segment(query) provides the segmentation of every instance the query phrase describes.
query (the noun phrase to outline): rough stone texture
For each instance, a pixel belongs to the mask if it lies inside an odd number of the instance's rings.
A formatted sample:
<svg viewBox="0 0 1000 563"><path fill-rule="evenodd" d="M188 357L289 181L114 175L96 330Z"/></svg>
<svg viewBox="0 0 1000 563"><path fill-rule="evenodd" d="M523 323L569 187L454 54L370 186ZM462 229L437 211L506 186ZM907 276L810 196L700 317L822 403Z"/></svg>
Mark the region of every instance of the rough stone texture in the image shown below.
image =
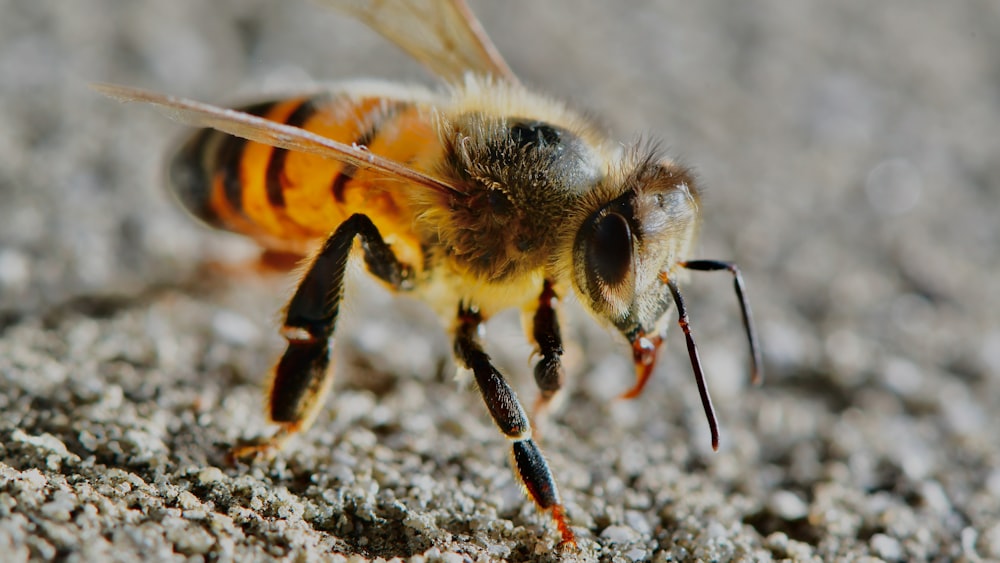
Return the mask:
<svg viewBox="0 0 1000 563"><path fill-rule="evenodd" d="M670 151L694 166L707 188L701 256L737 260L744 268L761 329L769 377L764 388L747 388L744 338L726 276L698 274L685 287L723 429L722 450L713 455L680 337L674 331L656 379L637 401L615 401L631 378L625 347L572 308L564 325L573 380L562 409L542 439L580 540L579 551L559 555L549 521L523 499L507 465L507 446L489 420L476 393L453 382L448 342L427 310L354 279L338 345L337 389L315 427L271 464L229 467L223 456L232 442L264 431L259 387L282 342L273 328L292 281L279 277L204 272L206 262L250 260L256 250L240 239L199 228L161 190L160 167L180 128L150 111L111 102L86 89L89 80L126 83L218 102L245 100L260 92L297 91L318 78L372 77L431 82L424 72L372 33L311 2L264 0L0 0L0 491L0 547L5 561L278 560L546 561L803 560L1000 560L1000 323L1000 205L1000 14L996 2L911 0L584 3L476 2L485 24L524 81L597 113L625 141L636 131L661 136ZM526 401L534 397L528 354L513 314L491 323L489 346Z"/></svg>

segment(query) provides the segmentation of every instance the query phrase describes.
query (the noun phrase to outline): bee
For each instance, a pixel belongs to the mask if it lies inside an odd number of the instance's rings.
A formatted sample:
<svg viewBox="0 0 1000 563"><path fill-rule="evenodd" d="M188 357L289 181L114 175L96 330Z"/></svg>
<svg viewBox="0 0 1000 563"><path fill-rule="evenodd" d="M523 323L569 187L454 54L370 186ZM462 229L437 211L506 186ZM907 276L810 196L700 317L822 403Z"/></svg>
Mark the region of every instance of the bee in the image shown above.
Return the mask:
<svg viewBox="0 0 1000 563"><path fill-rule="evenodd" d="M283 335L288 345L272 372L266 396L267 417L278 427L272 436L233 449L237 459L274 455L291 436L310 428L334 380L330 359L348 262L360 257L371 275L392 290L421 299L435 309L449 327L457 362L471 371L491 418L510 444L514 473L533 502L551 517L565 546L575 542L554 478L535 439L525 407L481 345L482 323L500 311L515 306L524 312L526 333L539 355L533 371L539 390L534 416L543 413L565 382L558 303L572 293L594 318L620 332L632 349L637 381L623 397L638 397L649 379L675 306L711 432L712 448L718 448L718 427L678 282L683 270L731 272L751 352L751 376L760 380L760 351L740 270L730 262L689 259L702 214L698 185L691 171L663 156L650 143L624 148L567 105L523 87L463 0L324 0L361 20L424 64L447 84L441 91L383 83L350 83L318 93L231 110L176 97L118 86L95 86L114 99L149 103L182 122L199 127L168 166L172 190L186 209L208 225L248 236L267 250L306 256L304 273L284 312Z"/></svg>

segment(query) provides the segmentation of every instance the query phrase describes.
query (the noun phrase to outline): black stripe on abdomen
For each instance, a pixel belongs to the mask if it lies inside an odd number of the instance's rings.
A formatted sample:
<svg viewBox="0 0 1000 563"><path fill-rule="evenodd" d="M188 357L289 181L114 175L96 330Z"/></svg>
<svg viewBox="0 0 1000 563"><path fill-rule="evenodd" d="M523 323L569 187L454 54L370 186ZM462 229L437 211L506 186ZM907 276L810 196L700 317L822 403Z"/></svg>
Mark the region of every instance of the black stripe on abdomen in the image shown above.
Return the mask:
<svg viewBox="0 0 1000 563"><path fill-rule="evenodd" d="M221 140L218 151L216 163L218 167L218 173L222 175L223 194L232 208L241 213L243 212L243 189L241 171L243 153L247 140L239 137L227 136Z"/></svg>
<svg viewBox="0 0 1000 563"><path fill-rule="evenodd" d="M211 205L212 173L206 169L206 152L213 138L217 138L219 133L210 129L201 129L187 141L173 158L168 169L168 181L170 189L185 209L197 218L214 227L223 227Z"/></svg>

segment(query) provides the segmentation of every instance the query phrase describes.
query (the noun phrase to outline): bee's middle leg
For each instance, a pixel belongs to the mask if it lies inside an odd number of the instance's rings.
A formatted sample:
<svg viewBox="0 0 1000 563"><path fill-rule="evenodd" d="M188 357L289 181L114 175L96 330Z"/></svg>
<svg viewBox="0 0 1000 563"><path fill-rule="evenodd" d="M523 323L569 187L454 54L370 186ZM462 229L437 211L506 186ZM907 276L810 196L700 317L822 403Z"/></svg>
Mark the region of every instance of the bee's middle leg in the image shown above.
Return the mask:
<svg viewBox="0 0 1000 563"><path fill-rule="evenodd" d="M455 336L454 346L457 359L472 371L489 412L500 430L512 443L512 460L515 472L528 494L539 508L550 513L558 528L564 545L575 544L574 535L567 522L556 484L544 456L533 439L531 426L527 416L515 393L498 370L494 366L478 340L477 333L482 321L480 314L474 309L461 305L458 314L458 325Z"/></svg>
<svg viewBox="0 0 1000 563"><path fill-rule="evenodd" d="M330 354L333 344L332 339L343 295L344 276L355 238L360 237L365 261L369 271L398 289L407 289L411 282L411 269L398 260L371 220L365 215L355 214L341 224L312 259L310 266L286 308L282 333L289 343L273 371L267 398L267 414L270 421L279 425L278 432L263 441L234 447L230 455L234 458L270 456L277 452L292 435L305 430L312 424L332 384L333 372L330 366Z"/></svg>

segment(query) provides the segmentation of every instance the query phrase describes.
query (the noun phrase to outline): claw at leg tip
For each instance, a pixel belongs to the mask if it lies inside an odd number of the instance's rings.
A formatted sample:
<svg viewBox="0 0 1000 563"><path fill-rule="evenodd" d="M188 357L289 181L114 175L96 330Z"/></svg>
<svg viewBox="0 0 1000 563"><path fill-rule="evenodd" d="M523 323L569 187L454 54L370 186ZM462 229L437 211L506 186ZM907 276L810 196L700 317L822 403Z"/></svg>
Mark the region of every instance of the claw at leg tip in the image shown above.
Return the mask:
<svg viewBox="0 0 1000 563"><path fill-rule="evenodd" d="M557 505L552 508L552 518L556 523L561 535L560 547L567 548L576 547L576 543L575 536L568 524L566 520L564 509L561 505Z"/></svg>

